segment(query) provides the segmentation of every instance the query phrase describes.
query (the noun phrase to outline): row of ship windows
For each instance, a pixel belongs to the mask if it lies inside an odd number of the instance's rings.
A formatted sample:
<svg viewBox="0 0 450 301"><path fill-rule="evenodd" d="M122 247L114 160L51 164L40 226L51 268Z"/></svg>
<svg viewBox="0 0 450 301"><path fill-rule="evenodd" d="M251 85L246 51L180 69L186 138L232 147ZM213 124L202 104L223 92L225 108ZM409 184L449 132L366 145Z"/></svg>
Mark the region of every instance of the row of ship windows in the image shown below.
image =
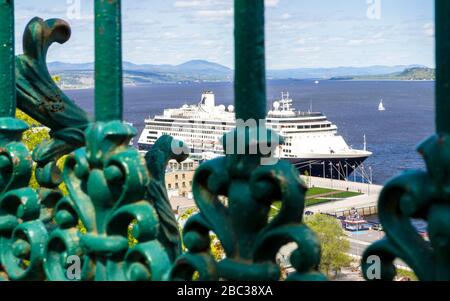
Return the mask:
<svg viewBox="0 0 450 301"><path fill-rule="evenodd" d="M179 136L184 138L185 139L189 137L191 138L200 139L209 139L214 141L218 140L216 138L216 136L198 135L198 136L181 134L175 133L162 132L163 135Z"/></svg>
<svg viewBox="0 0 450 301"><path fill-rule="evenodd" d="M209 139L215 141L217 140L215 136L211 136L201 135L197 136L189 135L191 136L181 134L173 133L162 132L162 135L169 135L174 136L183 137L183 139L187 139L188 137L198 139ZM158 138L157 136L153 136L151 135L146 137L149 140L157 140Z"/></svg>
<svg viewBox="0 0 450 301"><path fill-rule="evenodd" d="M178 122L176 123L197 124L213 124L226 126L227 125L232 126L232 124L231 123L223 122L209 121L201 120L203 121L190 120L182 121L184 120L164 119L156 119L152 122L147 123L150 124L155 122L166 123L173 123ZM279 120L273 120L269 119L268 118L267 123L298 123L315 122L319 122L324 121L327 119L325 117L321 117L321 115L312 115L313 118L315 116L320 118L301 120L297 119Z"/></svg>
<svg viewBox="0 0 450 301"><path fill-rule="evenodd" d="M170 130L173 132L178 132L187 133L185 132L194 133L200 133L214 135L212 134L220 135L227 130L226 128L214 129L207 131L204 129L194 130L196 129L188 129L180 127L172 127ZM312 129L327 128L331 128L331 124L327 124L323 125L324 124L320 125L315 125L297 126L293 125L289 126L281 126L283 127L274 126L274 129L278 130L298 128L296 129ZM167 130L167 127L156 127L153 129L162 131ZM157 134L157 132L155 131L149 131L150 134Z"/></svg>
<svg viewBox="0 0 450 301"><path fill-rule="evenodd" d="M306 119L302 120L300 119L296 119L278 120L272 120L268 119L267 122L268 123L296 123L319 122L328 120L325 118L327 117L321 117L323 118ZM318 115L317 117L319 117Z"/></svg>
<svg viewBox="0 0 450 301"><path fill-rule="evenodd" d="M193 133L204 133L211 134L222 135L224 130L225 132L226 130L227 129L219 130L210 130L210 131L189 129L185 128L181 128L173 127L175 128L170 128L170 131L174 132ZM167 131L168 128L166 127L155 127L152 129L163 131ZM149 133L157 133L154 131L149 131Z"/></svg>
<svg viewBox="0 0 450 301"><path fill-rule="evenodd" d="M174 123L193 124L211 124L227 126L227 125L232 126L232 124L231 123L223 122L210 121L190 120L182 121L184 120L165 119L155 119L154 122L148 122L148 124L154 124L155 122L166 123Z"/></svg>
<svg viewBox="0 0 450 301"><path fill-rule="evenodd" d="M200 125L186 123L185 125L184 123L178 124L164 124L149 122L151 123L147 123L147 126L152 126L152 128L156 128L165 127L163 128L172 127L176 127L187 128L187 127L191 128L206 129L219 130L223 130L225 131L230 130L234 128L234 125L230 125L225 127L223 126L215 126L207 125L207 126L199 124Z"/></svg>
<svg viewBox="0 0 450 301"><path fill-rule="evenodd" d="M294 124L295 125L273 125L273 128L277 129L296 128L301 129L328 128L332 126L329 122L328 124L308 125L303 125L299 126ZM202 125L197 126L195 125L189 124L189 128L190 130L195 128L200 129L203 131L206 129L218 131L228 131L234 128L234 126L223 127L215 126L206 126L206 127ZM165 125L154 123L148 123L149 126L155 126L152 128L161 130L166 128L169 126L173 128L178 127L179 127L179 131L186 131L186 129L184 125Z"/></svg>
<svg viewBox="0 0 450 301"><path fill-rule="evenodd" d="M330 128L331 126L331 124L322 124L320 125L312 125L298 126L294 125L284 126L274 126L274 129L287 129L291 128L304 129L309 129L326 128Z"/></svg>

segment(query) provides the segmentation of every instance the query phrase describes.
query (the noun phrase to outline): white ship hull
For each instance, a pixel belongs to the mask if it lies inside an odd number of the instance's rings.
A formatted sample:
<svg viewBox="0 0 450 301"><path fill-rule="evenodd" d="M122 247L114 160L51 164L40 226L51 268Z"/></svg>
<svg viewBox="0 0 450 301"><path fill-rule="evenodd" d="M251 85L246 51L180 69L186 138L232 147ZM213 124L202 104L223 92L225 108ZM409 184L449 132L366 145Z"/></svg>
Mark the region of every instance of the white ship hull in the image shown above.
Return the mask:
<svg viewBox="0 0 450 301"><path fill-rule="evenodd" d="M266 121L267 126L284 137L285 143L277 148L275 156L281 159L291 161L303 174L307 173L315 176L336 177L341 177L340 172L348 176L370 156L370 152L363 150L356 150L349 147L342 137L337 134L337 127L327 120L326 116L320 113L304 112L297 112L291 108L291 100L288 94L283 94L281 100L274 103L274 110L269 112ZM206 160L225 155L220 139L235 127L234 107L230 106L226 110L224 106L216 106L213 92L203 94L200 104L192 106L186 105L179 109L171 109L165 110L163 115L146 120L146 126L142 133L138 143L140 151L148 151L161 135L170 135L177 139L183 141L190 148L192 157L198 160Z"/></svg>

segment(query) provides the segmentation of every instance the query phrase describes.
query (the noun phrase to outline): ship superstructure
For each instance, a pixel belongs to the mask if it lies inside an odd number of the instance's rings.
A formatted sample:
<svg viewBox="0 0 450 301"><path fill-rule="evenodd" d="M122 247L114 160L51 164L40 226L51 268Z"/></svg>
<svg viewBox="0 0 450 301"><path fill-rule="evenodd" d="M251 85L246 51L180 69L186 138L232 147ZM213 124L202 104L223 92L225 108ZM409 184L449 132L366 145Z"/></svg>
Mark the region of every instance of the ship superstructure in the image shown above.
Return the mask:
<svg viewBox="0 0 450 301"><path fill-rule="evenodd" d="M356 150L348 146L342 136L338 135L336 126L321 113L296 111L292 106L292 100L289 93L282 93L281 99L273 102L273 108L267 113L266 125L284 137L284 143L277 148L275 156L292 162L302 173L320 177L346 178L372 154L366 150ZM150 119L145 120L145 127L140 137L138 144L140 150L145 151L149 150L159 137L165 134L170 135L185 142L191 150L191 157L196 160L208 160L225 154L220 140L224 134L231 131L235 126L235 115L233 106L216 105L214 92L208 91L203 93L200 102L195 105L185 105L177 109L166 109L163 114Z"/></svg>

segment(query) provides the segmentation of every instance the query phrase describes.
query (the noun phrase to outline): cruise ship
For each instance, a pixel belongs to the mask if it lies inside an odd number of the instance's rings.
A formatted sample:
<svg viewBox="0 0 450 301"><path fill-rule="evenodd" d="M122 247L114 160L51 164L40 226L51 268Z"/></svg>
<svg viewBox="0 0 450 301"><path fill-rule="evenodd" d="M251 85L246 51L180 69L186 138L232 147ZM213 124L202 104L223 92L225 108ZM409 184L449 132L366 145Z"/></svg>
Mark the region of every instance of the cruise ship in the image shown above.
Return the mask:
<svg viewBox="0 0 450 301"><path fill-rule="evenodd" d="M337 132L338 128L321 113L296 111L292 106L293 100L288 93L282 93L281 98L273 102L272 109L268 112L266 120L267 127L272 129L284 137L284 143L278 147L275 153L276 157L292 162L301 174L320 177L346 179L373 153L367 151L364 141L364 150L358 150L351 148ZM202 161L225 155L220 141L224 134L231 131L235 126L235 115L233 106L216 105L214 92L208 91L202 94L200 102L194 105L185 105L177 109L165 109L163 114L145 120L145 127L138 141L139 151L148 151L160 136L167 134L185 142L191 150L191 159Z"/></svg>

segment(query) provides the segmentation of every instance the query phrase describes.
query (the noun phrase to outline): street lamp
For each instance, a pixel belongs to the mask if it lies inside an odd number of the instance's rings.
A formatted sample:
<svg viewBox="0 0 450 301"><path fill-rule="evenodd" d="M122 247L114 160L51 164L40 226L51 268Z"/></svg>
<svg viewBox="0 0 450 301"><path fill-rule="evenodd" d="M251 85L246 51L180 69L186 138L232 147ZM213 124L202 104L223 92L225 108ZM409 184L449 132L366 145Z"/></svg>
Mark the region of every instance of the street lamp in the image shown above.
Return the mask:
<svg viewBox="0 0 450 301"><path fill-rule="evenodd" d="M331 180L331 188L333 188L333 165L331 161L329 164L330 168Z"/></svg>
<svg viewBox="0 0 450 301"><path fill-rule="evenodd" d="M309 178L308 176L309 188L313 187L312 186L311 181L312 181L311 166L311 162L309 162Z"/></svg>
<svg viewBox="0 0 450 301"><path fill-rule="evenodd" d="M372 182L372 169L370 165L369 168L370 178L369 182L370 182L368 186L368 194L370 197L370 189Z"/></svg>

